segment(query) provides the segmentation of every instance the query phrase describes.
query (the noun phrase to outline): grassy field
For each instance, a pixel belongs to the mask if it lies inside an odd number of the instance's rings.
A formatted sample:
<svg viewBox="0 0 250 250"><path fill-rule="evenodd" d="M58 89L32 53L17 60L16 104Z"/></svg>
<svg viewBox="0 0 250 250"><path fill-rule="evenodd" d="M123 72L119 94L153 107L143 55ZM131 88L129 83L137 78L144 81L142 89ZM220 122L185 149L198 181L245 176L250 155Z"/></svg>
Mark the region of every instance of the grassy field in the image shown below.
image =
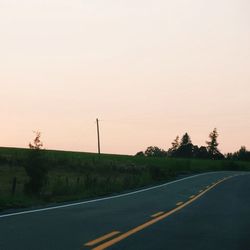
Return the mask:
<svg viewBox="0 0 250 250"><path fill-rule="evenodd" d="M27 162L27 158L29 153L29 149L7 148L0 148L0 210L11 208L25 207L34 205L81 199L116 193L131 189L153 184L172 179L179 175L210 171L231 170L242 170L246 171L250 170L250 162L215 161L209 160L180 159L166 158L140 157L121 155L100 155L92 153L86 153L45 150L42 152L44 161L49 169L48 179L39 197L29 196L25 195L24 190L24 186L28 179L24 167ZM13 181L15 177L17 182L14 194L13 192Z"/></svg>

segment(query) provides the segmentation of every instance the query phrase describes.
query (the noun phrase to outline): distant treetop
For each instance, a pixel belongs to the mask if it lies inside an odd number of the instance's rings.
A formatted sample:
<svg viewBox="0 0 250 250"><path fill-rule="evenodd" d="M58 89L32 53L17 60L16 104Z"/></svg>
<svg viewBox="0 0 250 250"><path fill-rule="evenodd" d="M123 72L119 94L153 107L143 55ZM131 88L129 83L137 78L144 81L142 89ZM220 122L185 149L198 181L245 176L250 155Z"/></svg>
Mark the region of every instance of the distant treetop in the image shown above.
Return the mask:
<svg viewBox="0 0 250 250"><path fill-rule="evenodd" d="M188 133L185 133L182 138L181 141L180 146L184 146L189 144L193 144L192 143L190 136L189 137Z"/></svg>
<svg viewBox="0 0 250 250"><path fill-rule="evenodd" d="M35 133L35 137L32 145L32 143L29 143L29 147L30 149L34 149L38 150L42 149L43 145L43 144L40 139L41 135L41 132L37 131L33 131L34 135Z"/></svg>

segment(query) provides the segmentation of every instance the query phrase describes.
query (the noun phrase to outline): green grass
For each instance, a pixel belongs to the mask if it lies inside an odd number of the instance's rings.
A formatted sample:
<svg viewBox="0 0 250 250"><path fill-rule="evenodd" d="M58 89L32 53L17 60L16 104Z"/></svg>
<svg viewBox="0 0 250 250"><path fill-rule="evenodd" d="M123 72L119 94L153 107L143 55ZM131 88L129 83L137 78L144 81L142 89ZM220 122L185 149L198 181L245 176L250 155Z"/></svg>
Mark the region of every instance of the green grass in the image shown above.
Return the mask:
<svg viewBox="0 0 250 250"><path fill-rule="evenodd" d="M23 207L53 202L58 202L81 199L105 195L124 191L169 180L181 174L188 174L209 171L232 170L242 170L246 171L250 170L250 162L235 162L223 160L221 161L186 159L138 157L131 156L119 155L86 153L48 150L43 150L43 159L49 170L48 179L39 197L33 197L25 195L24 190L24 185L28 180L24 167L27 162L27 158L29 153L29 149L9 148L0 148L0 209ZM17 178L17 184L15 194L12 194L12 185L14 176Z"/></svg>

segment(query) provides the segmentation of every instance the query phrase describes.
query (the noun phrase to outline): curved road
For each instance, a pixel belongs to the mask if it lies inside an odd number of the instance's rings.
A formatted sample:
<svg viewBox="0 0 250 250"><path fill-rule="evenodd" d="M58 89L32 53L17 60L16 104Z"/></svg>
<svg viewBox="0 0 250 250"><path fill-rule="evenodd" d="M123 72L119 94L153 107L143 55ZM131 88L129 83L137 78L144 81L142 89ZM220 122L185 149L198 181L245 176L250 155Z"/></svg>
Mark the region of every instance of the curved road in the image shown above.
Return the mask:
<svg viewBox="0 0 250 250"><path fill-rule="evenodd" d="M217 172L203 174L189 177L144 190L102 199L43 209L20 212L12 214L0 214L0 250L67 250L93 249L97 250L108 249L127 249L142 250L151 249L156 250L160 249L177 250L181 249L204 250L241 250L250 249L250 175L240 172Z"/></svg>

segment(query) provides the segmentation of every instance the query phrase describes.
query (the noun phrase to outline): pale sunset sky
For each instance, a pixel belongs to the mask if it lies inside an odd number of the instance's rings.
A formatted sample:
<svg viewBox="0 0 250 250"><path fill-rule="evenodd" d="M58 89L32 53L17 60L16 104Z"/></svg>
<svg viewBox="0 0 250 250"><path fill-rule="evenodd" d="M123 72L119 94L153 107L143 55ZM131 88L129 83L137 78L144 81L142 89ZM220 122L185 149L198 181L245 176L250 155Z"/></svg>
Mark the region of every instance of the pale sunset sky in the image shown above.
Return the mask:
<svg viewBox="0 0 250 250"><path fill-rule="evenodd" d="M243 144L250 150L250 0L72 0L0 0L0 108L1 112L0 133L0 146L17 147L28 147L28 143L33 139L33 130L41 131L45 148L78 151L97 152L97 146L95 118L100 118L102 153L133 154L151 145L155 145L165 149L169 148L174 138L188 132L194 144L205 145L209 133L216 127L219 133L219 148L223 153L237 151Z"/></svg>

